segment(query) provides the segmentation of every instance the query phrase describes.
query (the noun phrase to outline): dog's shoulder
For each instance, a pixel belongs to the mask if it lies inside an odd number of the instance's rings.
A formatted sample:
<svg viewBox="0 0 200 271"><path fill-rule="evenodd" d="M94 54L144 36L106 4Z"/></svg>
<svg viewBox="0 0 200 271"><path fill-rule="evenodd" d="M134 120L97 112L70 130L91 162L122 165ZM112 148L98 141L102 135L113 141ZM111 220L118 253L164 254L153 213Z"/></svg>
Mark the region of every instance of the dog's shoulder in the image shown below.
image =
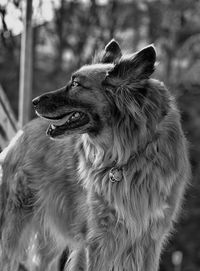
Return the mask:
<svg viewBox="0 0 200 271"><path fill-rule="evenodd" d="M49 124L45 121L39 118L31 121L26 125L18 132L5 151L2 161L3 175L6 174L6 178L10 177L20 171L27 175L32 176L36 178L45 174L45 170L48 171L56 171L57 168L59 172L64 170L66 167L70 167L75 156L75 147L77 139L76 136L65 138L65 140L53 140L48 137L45 132Z"/></svg>

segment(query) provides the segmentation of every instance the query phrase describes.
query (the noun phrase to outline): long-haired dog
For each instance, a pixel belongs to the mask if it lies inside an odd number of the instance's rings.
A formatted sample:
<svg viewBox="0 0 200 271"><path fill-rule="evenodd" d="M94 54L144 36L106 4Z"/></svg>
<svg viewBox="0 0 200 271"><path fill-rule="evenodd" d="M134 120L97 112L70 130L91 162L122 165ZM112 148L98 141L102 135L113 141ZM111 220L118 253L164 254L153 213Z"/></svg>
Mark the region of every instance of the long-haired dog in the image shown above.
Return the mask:
<svg viewBox="0 0 200 271"><path fill-rule="evenodd" d="M155 48L151 45L134 54L123 56L118 43L113 40L105 48L104 52L96 58L94 64L83 66L73 74L69 83L61 89L41 95L33 100L34 107L41 119L36 119L25 126L22 133L7 154L3 164L3 173L1 219L1 231L2 251L4 262L10 263L12 258L16 259L23 243L27 241L32 228L43 236L45 246L54 248L49 259L61 254L67 245L71 254L66 265L66 270L111 271L157 271L161 250L179 211L185 188L190 175L190 167L188 159L187 143L180 124L180 116L173 97L161 82L150 78L153 72L156 58Z"/></svg>

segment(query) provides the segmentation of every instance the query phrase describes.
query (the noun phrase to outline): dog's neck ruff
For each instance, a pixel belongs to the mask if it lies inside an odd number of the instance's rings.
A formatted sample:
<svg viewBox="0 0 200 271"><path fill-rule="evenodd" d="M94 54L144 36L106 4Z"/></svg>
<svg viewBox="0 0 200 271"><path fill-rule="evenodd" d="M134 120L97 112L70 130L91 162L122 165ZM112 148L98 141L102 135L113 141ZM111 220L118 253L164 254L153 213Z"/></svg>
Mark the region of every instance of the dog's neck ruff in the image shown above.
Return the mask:
<svg viewBox="0 0 200 271"><path fill-rule="evenodd" d="M129 165L133 163L133 162L138 156L144 152L146 148L151 142L148 142L144 149L132 154L128 160L125 164L121 164L116 160L112 161L108 158L107 160L105 150L101 146L97 147L97 145L91 142L87 136L84 140L79 142L79 149L80 157L83 157L79 161L79 166L78 170L83 183L88 184L87 180L91 178L92 175L96 178L100 172L101 172L106 179L112 184L118 184L122 182L122 181L126 179L125 172ZM91 183L92 186L95 183Z"/></svg>

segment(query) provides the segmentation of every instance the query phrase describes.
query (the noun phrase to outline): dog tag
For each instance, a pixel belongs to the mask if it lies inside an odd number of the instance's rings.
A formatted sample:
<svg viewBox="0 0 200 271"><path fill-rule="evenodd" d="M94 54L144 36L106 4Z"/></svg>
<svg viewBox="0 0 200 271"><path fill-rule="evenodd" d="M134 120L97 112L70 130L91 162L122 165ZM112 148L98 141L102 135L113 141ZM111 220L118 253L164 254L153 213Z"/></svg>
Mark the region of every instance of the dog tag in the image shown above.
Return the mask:
<svg viewBox="0 0 200 271"><path fill-rule="evenodd" d="M113 167L113 169L112 167L109 173L109 180L112 182L119 182L121 181L123 177L122 168L117 168Z"/></svg>

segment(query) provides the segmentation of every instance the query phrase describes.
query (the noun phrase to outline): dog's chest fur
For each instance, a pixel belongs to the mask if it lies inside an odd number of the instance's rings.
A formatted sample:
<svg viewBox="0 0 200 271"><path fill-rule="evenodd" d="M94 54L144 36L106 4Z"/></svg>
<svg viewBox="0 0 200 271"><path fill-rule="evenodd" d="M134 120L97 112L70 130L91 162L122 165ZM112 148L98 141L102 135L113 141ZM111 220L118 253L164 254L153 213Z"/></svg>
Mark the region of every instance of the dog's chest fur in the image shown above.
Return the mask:
<svg viewBox="0 0 200 271"><path fill-rule="evenodd" d="M123 171L123 179L119 182L112 183L109 178L109 172L112 167L112 163L105 165L105 155L104 151L91 145L90 142L83 141L79 146L79 173L82 184L88 192L88 208L90 209L89 222L89 231L88 238L94 245L97 241L98 252L108 257L107 253L112 253L112 259L116 259L115 260L119 269L120 263L127 263L130 268L134 269L140 259L136 246L142 241L146 244L144 246L138 245L144 249L150 243L150 239L158 230L157 224L161 221L165 220L166 213L168 208L168 204L160 192L159 181L155 180L153 182L152 178L159 178L159 171L152 175L153 167L152 163L148 164L146 160L141 157L141 161L134 161L135 165L129 166ZM143 167L147 167L146 175L141 172ZM135 255L133 260L130 255ZM149 190L153 190L157 193L153 193ZM153 194L158 196L151 197Z"/></svg>

